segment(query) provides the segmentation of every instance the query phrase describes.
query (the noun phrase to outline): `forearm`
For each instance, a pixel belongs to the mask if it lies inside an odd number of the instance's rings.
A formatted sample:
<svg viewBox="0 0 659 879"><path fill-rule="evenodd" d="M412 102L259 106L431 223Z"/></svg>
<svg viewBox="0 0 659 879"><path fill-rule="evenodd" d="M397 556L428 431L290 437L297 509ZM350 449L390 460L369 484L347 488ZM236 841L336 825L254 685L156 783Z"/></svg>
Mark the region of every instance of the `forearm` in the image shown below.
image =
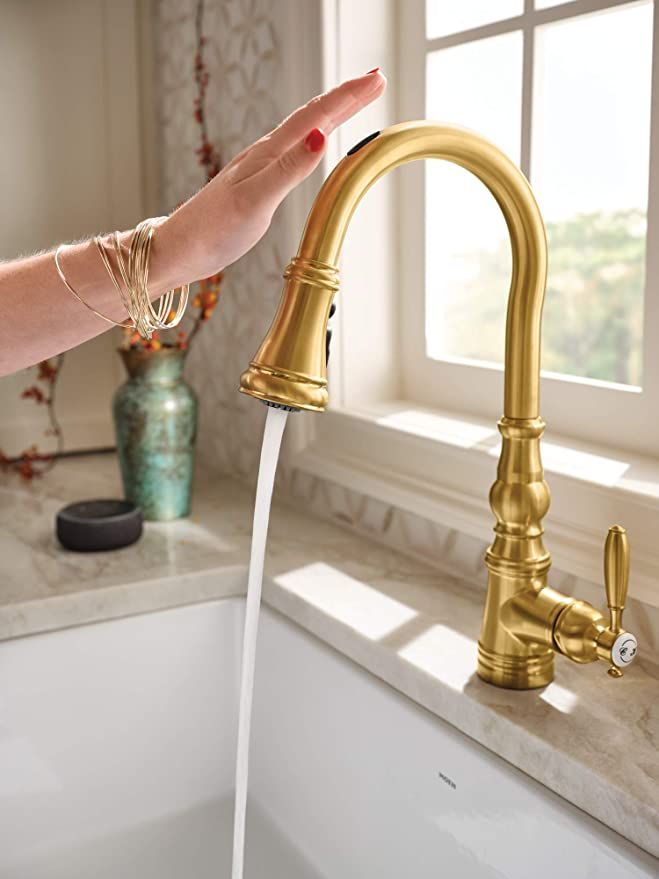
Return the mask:
<svg viewBox="0 0 659 879"><path fill-rule="evenodd" d="M56 271L53 251L0 264L0 375L5 375L65 351L107 330L111 325L81 304L66 287ZM82 299L97 311L118 322L128 317L117 292L102 262L93 240L65 246L60 255L60 263L68 281ZM165 247L158 240L158 229L152 243L149 277L150 295L155 298L169 288L173 276ZM132 232L125 232L119 237L122 245L128 246Z"/></svg>

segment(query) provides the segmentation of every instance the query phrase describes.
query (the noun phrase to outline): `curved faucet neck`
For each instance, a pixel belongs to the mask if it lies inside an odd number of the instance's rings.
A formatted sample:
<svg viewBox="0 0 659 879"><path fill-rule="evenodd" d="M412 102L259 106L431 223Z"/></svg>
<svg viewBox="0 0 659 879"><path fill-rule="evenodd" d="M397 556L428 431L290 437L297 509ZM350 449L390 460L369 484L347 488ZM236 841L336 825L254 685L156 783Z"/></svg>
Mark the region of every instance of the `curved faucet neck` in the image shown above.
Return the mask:
<svg viewBox="0 0 659 879"><path fill-rule="evenodd" d="M309 214L297 256L285 272L286 284L277 314L264 341L241 380L241 391L250 395L297 408L322 411L328 402L325 354L325 336L330 306L339 285L337 264L348 225L361 198L380 177L402 164L419 159L437 158L448 160L474 173L493 194L505 218L510 237L512 254L512 277L508 303L505 354L504 417L520 422L539 419L540 334L547 265L546 233L540 212L525 176L497 147L472 131L423 121L404 123L387 128L344 157L324 183Z"/></svg>
<svg viewBox="0 0 659 879"><path fill-rule="evenodd" d="M505 366L504 416L515 419L533 419L539 416L540 330L547 269L547 246L543 220L529 184L520 170L496 146L473 132L453 126L424 122L413 122L391 126L340 162L324 183L309 214L298 252L298 259L308 259L329 267L337 267L344 238L352 216L362 197L380 177L402 164L421 159L437 158L453 162L471 172L483 182L495 198L503 214L509 231L512 254L512 277L508 303Z"/></svg>

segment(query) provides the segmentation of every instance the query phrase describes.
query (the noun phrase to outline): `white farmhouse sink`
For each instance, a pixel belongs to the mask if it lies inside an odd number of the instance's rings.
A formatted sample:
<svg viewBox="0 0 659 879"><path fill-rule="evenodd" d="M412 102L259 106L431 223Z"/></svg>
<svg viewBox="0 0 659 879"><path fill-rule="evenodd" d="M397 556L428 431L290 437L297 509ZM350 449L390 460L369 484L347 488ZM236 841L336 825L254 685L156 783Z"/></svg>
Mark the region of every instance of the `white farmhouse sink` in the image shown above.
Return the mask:
<svg viewBox="0 0 659 879"><path fill-rule="evenodd" d="M0 878L7 879L200 879L229 876L231 808L242 602L237 598L0 643ZM439 879L507 879L656 877L658 862L274 613L265 610L261 629L253 742L247 866L248 879Z"/></svg>

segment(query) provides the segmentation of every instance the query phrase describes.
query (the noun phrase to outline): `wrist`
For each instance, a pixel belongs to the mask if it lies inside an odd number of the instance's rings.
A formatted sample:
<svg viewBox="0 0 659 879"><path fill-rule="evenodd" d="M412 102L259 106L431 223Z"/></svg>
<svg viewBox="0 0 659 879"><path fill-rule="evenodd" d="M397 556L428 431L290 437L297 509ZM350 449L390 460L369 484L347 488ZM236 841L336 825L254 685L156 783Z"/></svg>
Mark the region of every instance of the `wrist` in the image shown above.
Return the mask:
<svg viewBox="0 0 659 879"><path fill-rule="evenodd" d="M154 298L169 290L197 280L198 276L195 271L192 249L190 245L190 237L183 226L179 212L175 212L156 228L152 243L149 276L149 289Z"/></svg>

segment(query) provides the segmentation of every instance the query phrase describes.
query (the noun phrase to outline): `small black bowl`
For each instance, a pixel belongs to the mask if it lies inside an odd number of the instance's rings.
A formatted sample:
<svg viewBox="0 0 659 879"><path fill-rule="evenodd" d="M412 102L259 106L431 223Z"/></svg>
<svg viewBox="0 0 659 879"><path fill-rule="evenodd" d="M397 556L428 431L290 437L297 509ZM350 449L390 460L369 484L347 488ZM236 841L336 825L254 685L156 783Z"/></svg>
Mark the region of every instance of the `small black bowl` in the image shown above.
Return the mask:
<svg viewBox="0 0 659 879"><path fill-rule="evenodd" d="M142 533L143 519L141 510L132 503L125 500L88 500L74 503L66 506L56 514L56 530L59 541L67 549L80 552L105 551L116 549L130 545L138 540Z"/></svg>

